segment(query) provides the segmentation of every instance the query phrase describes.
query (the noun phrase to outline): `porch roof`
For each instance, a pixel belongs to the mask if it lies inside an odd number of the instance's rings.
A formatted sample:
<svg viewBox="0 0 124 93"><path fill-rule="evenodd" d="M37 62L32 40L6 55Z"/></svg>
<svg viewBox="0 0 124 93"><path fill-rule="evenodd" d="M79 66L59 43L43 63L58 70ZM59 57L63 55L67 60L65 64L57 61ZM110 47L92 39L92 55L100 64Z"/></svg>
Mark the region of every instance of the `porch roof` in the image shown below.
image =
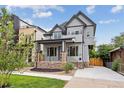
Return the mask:
<svg viewBox="0 0 124 93"><path fill-rule="evenodd" d="M60 39L52 39L40 40L34 41L37 42L40 44L61 44L63 42L61 41L72 42L74 41L72 39L74 38L62 38Z"/></svg>

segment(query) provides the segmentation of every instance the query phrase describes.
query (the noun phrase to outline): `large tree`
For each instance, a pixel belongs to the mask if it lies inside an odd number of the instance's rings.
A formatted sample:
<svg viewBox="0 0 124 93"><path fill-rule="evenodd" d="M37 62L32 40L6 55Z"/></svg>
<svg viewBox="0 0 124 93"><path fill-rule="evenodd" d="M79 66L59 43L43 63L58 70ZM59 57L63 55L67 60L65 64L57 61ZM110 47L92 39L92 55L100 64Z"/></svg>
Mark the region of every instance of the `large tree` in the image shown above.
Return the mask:
<svg viewBox="0 0 124 93"><path fill-rule="evenodd" d="M123 44L124 46L124 33L122 33L118 36L115 36L112 40L112 42L115 48L118 47L122 46Z"/></svg>
<svg viewBox="0 0 124 93"><path fill-rule="evenodd" d="M20 68L24 67L26 58L27 58L28 52L29 50L28 46L24 46L24 44L22 43L15 43L14 40L15 36L15 32L13 28L13 20L11 16L5 8L1 8L0 11L1 15L0 16L1 16L0 21L0 87L7 87L9 85L9 81L10 77L11 76L13 71L15 70L19 70Z"/></svg>

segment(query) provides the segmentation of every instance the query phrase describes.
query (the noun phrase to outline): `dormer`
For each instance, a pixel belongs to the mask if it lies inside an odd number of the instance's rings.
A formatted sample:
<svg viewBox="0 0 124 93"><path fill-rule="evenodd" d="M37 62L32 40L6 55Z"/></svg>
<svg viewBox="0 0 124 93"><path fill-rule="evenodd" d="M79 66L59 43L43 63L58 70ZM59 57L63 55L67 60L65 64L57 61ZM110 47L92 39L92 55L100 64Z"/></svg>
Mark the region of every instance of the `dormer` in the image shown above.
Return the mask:
<svg viewBox="0 0 124 93"><path fill-rule="evenodd" d="M56 24L50 32L52 35L52 39L60 39L62 36L63 29L57 24Z"/></svg>
<svg viewBox="0 0 124 93"><path fill-rule="evenodd" d="M83 29L86 25L82 20L75 15L73 16L72 16L70 20L67 22L65 28L66 26L66 31L67 35L77 35L82 34Z"/></svg>

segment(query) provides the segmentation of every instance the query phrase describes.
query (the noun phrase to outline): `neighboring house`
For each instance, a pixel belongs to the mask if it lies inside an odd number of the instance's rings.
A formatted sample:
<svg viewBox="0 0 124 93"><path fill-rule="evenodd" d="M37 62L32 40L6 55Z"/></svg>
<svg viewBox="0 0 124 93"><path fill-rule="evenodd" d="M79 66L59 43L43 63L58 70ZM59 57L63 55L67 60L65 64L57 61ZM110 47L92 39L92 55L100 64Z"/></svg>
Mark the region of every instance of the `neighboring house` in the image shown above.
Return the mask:
<svg viewBox="0 0 124 93"><path fill-rule="evenodd" d="M15 38L14 39L15 43L20 42L24 42L21 40L22 36L26 38L26 39L30 41L29 39L31 39L33 41L40 40L44 38L43 34L47 33L46 32L45 30L37 26L29 24L29 23L21 19L17 16L12 14L11 17L13 20L13 26L15 33ZM29 62L30 61L35 61L36 56L35 58L35 56L36 52L35 54L36 51L35 50L36 46L34 42L34 47L35 48L31 49L30 54L30 60L29 57L27 61ZM43 45L42 44L40 48L39 49L41 53L43 50Z"/></svg>
<svg viewBox="0 0 124 93"><path fill-rule="evenodd" d="M121 46L110 51L110 58L111 62L114 62L114 60L119 59L121 59L121 62L119 64L118 72L124 75L124 45L122 46Z"/></svg>
<svg viewBox="0 0 124 93"><path fill-rule="evenodd" d="M124 47L121 46L121 47L116 48L110 51L110 58L111 62L112 62L117 59L120 58L124 64Z"/></svg>
<svg viewBox="0 0 124 93"><path fill-rule="evenodd" d="M23 42L27 43L27 44L31 42L31 41L35 42L34 41L43 39L44 38L43 34L44 34L47 32L39 27L35 26L31 26L31 27L24 28L20 28L19 31L19 42ZM28 58L27 61L28 62L35 62L36 54L35 48L36 49L35 43L33 43L34 45L33 49L30 49L30 53ZM39 49L41 53L43 50L43 45L41 45ZM26 39L26 42L25 41Z"/></svg>
<svg viewBox="0 0 124 93"><path fill-rule="evenodd" d="M44 34L44 37L46 37L42 40L38 40L36 41L38 45L43 44L44 47L43 48L44 61L49 61L58 62L62 61L63 62L89 62L89 49L91 49L95 43L95 38L96 24L89 18L84 14L82 12L78 12L77 14L72 16L70 20L63 23L59 25L57 24L48 32ZM40 59L39 61L41 61Z"/></svg>
<svg viewBox="0 0 124 93"><path fill-rule="evenodd" d="M39 28L41 27L37 27L33 25L32 25L21 19L17 16L12 14L11 17L13 20L13 26L15 33L15 38L14 39L16 43L19 41L19 30L23 28L23 29L26 28L34 27L35 28ZM0 18L1 18L1 17L0 16Z"/></svg>

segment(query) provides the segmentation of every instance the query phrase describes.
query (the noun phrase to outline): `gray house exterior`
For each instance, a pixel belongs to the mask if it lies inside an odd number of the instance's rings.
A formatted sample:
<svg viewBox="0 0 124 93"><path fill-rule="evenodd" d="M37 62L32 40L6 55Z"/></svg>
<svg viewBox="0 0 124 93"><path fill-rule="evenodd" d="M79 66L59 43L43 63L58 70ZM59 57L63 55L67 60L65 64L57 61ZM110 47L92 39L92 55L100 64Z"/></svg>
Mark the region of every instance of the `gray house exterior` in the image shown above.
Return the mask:
<svg viewBox="0 0 124 93"><path fill-rule="evenodd" d="M44 61L49 62L47 61L59 62L63 61L70 62L89 62L89 50L95 43L95 37L96 25L93 21L80 11L81 12L79 12L71 17L70 20L63 23L59 25L57 24L48 32L44 34L44 38L42 40L38 40L36 41L39 48L38 49L40 48L40 45L43 45L43 50L44 60L38 60L40 61Z"/></svg>

